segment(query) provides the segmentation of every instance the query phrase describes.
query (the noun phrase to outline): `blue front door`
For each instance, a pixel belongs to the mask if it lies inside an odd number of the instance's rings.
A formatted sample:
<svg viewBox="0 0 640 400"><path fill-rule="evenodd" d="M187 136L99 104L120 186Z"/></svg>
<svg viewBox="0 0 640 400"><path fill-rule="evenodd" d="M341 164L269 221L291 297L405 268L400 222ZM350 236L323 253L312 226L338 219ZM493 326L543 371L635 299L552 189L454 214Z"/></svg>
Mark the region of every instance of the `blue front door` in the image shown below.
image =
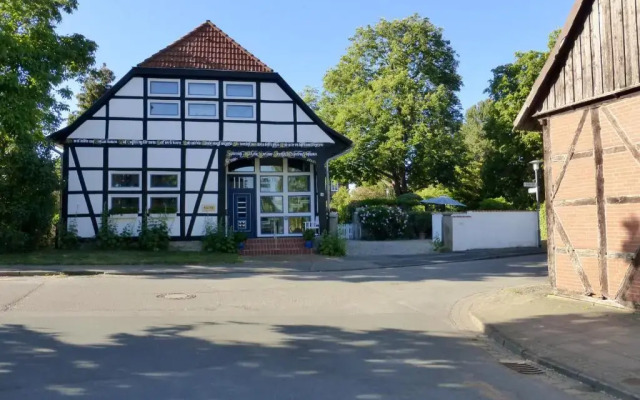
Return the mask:
<svg viewBox="0 0 640 400"><path fill-rule="evenodd" d="M244 232L250 237L256 237L256 217L255 212L256 208L255 199L255 176L251 175L229 175L229 183L228 187L229 193L228 198L228 202L231 212L231 226L235 232Z"/></svg>

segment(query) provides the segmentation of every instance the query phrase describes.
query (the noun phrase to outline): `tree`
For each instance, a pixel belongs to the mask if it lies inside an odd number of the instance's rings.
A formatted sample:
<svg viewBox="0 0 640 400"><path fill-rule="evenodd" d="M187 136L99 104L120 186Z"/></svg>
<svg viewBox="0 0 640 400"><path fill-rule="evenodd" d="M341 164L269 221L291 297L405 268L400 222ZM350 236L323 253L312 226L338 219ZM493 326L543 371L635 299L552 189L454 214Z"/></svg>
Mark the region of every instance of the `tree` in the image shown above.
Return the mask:
<svg viewBox="0 0 640 400"><path fill-rule="evenodd" d="M381 20L377 25L358 28L346 53L335 67L328 71L324 78L324 90L317 102L318 113L333 128L349 137L354 143L353 149L346 155L332 162L331 171L340 180L361 184L385 181L392 183L396 196L412 189L440 183L446 184L455 182L455 168L463 151L462 142L457 134L461 120L460 104L457 95L462 83L457 71L457 57L449 42L443 38L442 29L434 26L428 19L414 15L404 19L391 21Z"/></svg>
<svg viewBox="0 0 640 400"><path fill-rule="evenodd" d="M82 80L82 85L81 92L76 95L77 103L77 110L69 115L69 122L72 122L88 109L108 90L108 86L115 80L115 74L103 63L100 69L92 69Z"/></svg>
<svg viewBox="0 0 640 400"><path fill-rule="evenodd" d="M59 35L54 28L61 22L63 13L70 13L77 8L77 0L1 0L0 5L0 126L0 251L30 248L41 244L51 230L51 223L55 210L55 201L53 193L58 183L51 154L50 144L46 142L45 135L57 128L61 120L61 112L68 109L62 101L71 97L71 91L62 85L65 81L80 78L93 63L96 44L80 35Z"/></svg>
<svg viewBox="0 0 640 400"><path fill-rule="evenodd" d="M492 198L503 197L519 208L531 206L533 200L522 187L523 181L531 179L532 171L528 162L542 158L542 141L539 132L514 131L512 124L530 92L535 81L547 59L549 52L530 51L516 53L514 62L499 66L493 70L493 76L486 91L492 103L483 129L490 144L481 172L484 196ZM554 30L549 39L549 50L553 47L560 32Z"/></svg>

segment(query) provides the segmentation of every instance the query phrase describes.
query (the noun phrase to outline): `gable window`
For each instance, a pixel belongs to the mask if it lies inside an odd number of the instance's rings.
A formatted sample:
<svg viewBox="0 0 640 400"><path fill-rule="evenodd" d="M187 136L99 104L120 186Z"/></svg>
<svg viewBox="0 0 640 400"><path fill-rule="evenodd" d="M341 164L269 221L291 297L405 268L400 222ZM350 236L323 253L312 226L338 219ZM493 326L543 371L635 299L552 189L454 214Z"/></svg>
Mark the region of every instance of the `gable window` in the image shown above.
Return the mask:
<svg viewBox="0 0 640 400"><path fill-rule="evenodd" d="M180 112L179 108L179 104L176 100L175 102L169 101L150 101L149 104L149 115L154 116L166 117L170 117L179 116Z"/></svg>
<svg viewBox="0 0 640 400"><path fill-rule="evenodd" d="M255 119L255 105L251 104L233 104L229 103L225 105L225 117L233 119Z"/></svg>
<svg viewBox="0 0 640 400"><path fill-rule="evenodd" d="M201 81L187 81L187 96L192 97L217 97L217 82Z"/></svg>
<svg viewBox="0 0 640 400"><path fill-rule="evenodd" d="M111 173L111 188L140 188L140 174L136 173Z"/></svg>
<svg viewBox="0 0 640 400"><path fill-rule="evenodd" d="M178 198L173 196L169 197L165 196L151 196L149 203L149 213L154 214L173 214L177 213L178 207Z"/></svg>
<svg viewBox="0 0 640 400"><path fill-rule="evenodd" d="M229 164L228 168L230 172L255 172L255 160L251 159L240 159Z"/></svg>
<svg viewBox="0 0 640 400"><path fill-rule="evenodd" d="M138 214L139 210L140 198L128 196L129 197L111 197L111 207L109 212L111 215L132 214Z"/></svg>
<svg viewBox="0 0 640 400"><path fill-rule="evenodd" d="M225 91L224 93L226 98L231 98L254 99L255 97L255 83L235 83L225 82L224 87Z"/></svg>
<svg viewBox="0 0 640 400"><path fill-rule="evenodd" d="M187 113L189 117L202 118L213 117L217 117L217 103L213 102L187 102Z"/></svg>
<svg viewBox="0 0 640 400"><path fill-rule="evenodd" d="M169 174L155 173L151 173L149 182L151 188L178 188L178 174Z"/></svg>
<svg viewBox="0 0 640 400"><path fill-rule="evenodd" d="M168 96L175 96L179 95L180 90L178 81L171 81L151 80L149 83L149 95Z"/></svg>

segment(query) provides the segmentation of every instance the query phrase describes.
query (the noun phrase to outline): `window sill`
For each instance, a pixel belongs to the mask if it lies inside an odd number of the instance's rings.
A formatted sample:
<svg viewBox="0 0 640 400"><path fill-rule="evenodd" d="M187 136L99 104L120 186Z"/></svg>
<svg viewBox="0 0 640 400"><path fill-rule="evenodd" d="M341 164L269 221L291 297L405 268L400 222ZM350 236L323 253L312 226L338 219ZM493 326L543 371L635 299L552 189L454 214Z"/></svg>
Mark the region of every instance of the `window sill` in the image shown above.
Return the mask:
<svg viewBox="0 0 640 400"><path fill-rule="evenodd" d="M138 214L133 214L133 213L131 214L116 214L110 215L111 218L116 219L136 219L138 218Z"/></svg>

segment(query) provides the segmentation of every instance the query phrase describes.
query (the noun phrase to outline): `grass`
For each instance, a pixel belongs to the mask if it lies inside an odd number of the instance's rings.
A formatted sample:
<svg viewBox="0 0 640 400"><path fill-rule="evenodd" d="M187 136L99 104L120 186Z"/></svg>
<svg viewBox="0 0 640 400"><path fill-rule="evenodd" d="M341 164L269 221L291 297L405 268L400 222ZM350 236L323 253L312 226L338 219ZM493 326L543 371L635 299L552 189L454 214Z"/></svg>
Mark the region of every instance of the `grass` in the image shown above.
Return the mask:
<svg viewBox="0 0 640 400"><path fill-rule="evenodd" d="M0 254L0 265L136 265L153 264L176 265L192 264L199 265L214 265L241 262L238 254L231 254L185 251L159 251L155 252L132 250L91 250L45 250L22 253Z"/></svg>

